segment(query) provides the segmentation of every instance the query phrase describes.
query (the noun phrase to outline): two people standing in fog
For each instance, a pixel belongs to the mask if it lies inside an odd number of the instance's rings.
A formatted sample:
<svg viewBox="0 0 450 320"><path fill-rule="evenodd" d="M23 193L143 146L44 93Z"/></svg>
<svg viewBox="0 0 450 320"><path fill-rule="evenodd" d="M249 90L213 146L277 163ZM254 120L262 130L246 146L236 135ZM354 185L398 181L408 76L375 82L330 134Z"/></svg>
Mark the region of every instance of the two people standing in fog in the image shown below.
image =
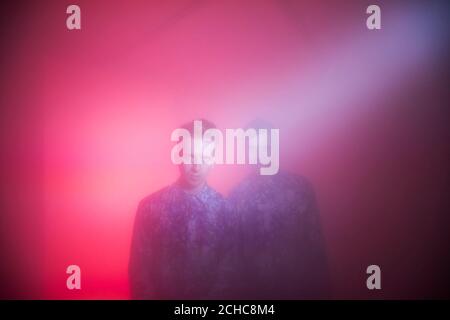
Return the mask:
<svg viewBox="0 0 450 320"><path fill-rule="evenodd" d="M305 179L281 171L274 175L260 175L256 172L245 179L230 193L229 199L225 200L220 194L207 185L206 179L213 165L207 160L199 163L193 160L190 164L180 164L180 177L174 184L143 199L139 206L135 220L129 268L131 290L133 299L285 299L328 298L328 277L325 250L313 188ZM214 156L192 148L190 158ZM216 128L211 122L202 119L205 128ZM183 127L192 133L194 121ZM212 141L201 141L206 149Z"/></svg>

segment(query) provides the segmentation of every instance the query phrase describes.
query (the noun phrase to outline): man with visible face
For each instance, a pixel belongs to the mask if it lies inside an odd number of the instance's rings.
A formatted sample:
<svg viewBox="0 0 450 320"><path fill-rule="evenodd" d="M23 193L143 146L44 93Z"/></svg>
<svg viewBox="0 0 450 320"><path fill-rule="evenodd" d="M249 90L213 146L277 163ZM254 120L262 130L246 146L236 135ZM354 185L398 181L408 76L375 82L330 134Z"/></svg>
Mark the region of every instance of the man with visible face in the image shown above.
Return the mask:
<svg viewBox="0 0 450 320"><path fill-rule="evenodd" d="M139 299L207 299L221 297L221 286L218 271L223 253L224 221L226 213L224 200L221 195L207 185L206 179L212 167L208 154L204 151L211 141L200 141L203 146L200 150L183 150L189 152L190 164L180 164L180 175L178 180L173 184L145 198L141 201L136 215L129 269L132 298ZM212 123L206 120L202 120L205 130L215 127ZM193 121L183 127L193 135ZM193 141L192 146L199 141Z"/></svg>
<svg viewBox="0 0 450 320"><path fill-rule="evenodd" d="M206 179L212 167L211 160L211 155L204 151L208 146L208 145L214 142L202 140L204 141L197 141L203 139L195 138L192 145L196 144L201 143L203 147L200 151L196 152L193 150L189 151L188 157L190 158L190 164L184 164L184 163L179 166L180 170L180 177L179 181L186 191L195 193L200 190L206 183Z"/></svg>

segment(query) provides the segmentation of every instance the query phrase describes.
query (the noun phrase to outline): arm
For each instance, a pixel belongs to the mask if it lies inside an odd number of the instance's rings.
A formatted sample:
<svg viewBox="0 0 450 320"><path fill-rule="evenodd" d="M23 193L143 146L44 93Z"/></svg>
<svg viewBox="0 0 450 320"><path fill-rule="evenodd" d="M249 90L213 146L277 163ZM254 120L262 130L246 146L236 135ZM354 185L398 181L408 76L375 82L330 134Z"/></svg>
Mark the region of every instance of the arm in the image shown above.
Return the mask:
<svg viewBox="0 0 450 320"><path fill-rule="evenodd" d="M155 294L150 276L152 272L152 267L151 263L153 259L151 256L153 252L150 247L151 243L149 237L148 231L146 227L149 213L145 205L145 198L139 205L137 211L134 224L131 247L129 265L129 279L131 295L132 299L155 299Z"/></svg>
<svg viewBox="0 0 450 320"><path fill-rule="evenodd" d="M318 298L325 299L330 297L330 283L325 242L322 229L316 196L312 186L308 182L306 193L307 205L305 211L305 223L309 255L309 276L311 288L311 293L314 298Z"/></svg>

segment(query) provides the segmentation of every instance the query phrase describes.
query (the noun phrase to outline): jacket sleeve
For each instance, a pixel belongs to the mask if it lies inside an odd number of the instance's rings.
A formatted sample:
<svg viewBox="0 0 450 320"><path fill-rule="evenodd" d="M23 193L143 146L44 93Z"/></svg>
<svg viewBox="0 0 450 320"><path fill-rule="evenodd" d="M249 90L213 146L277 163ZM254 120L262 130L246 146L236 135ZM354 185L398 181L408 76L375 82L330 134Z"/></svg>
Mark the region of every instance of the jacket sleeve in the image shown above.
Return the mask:
<svg viewBox="0 0 450 320"><path fill-rule="evenodd" d="M330 279L327 255L325 241L321 224L319 211L315 193L311 184L308 184L307 191L307 203L305 215L306 220L303 227L306 228L305 233L307 236L306 242L308 246L307 252L309 252L308 279L310 283L311 297L322 299L326 299L330 297Z"/></svg>
<svg viewBox="0 0 450 320"><path fill-rule="evenodd" d="M152 264L154 259L152 259L153 252L148 226L149 208L143 199L140 203L137 210L135 218L131 245L129 265L129 278L131 297L133 299L155 299L155 286L152 280L153 268Z"/></svg>

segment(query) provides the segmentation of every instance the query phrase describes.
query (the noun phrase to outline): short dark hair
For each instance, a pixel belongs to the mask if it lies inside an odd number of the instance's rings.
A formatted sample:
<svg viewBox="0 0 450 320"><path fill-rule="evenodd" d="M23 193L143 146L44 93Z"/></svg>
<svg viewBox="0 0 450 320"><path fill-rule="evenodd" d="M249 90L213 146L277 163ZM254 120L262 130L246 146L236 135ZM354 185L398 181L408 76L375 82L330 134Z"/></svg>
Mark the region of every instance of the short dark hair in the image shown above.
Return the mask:
<svg viewBox="0 0 450 320"><path fill-rule="evenodd" d="M209 129L212 129L217 128L215 124L207 119L202 118L200 119L195 119L186 123L180 127L187 130L188 130L192 136L194 133L194 121L200 121L202 122L202 126L203 132Z"/></svg>
<svg viewBox="0 0 450 320"><path fill-rule="evenodd" d="M248 129L250 128L258 130L259 129L265 129L270 130L274 128L274 125L270 122L262 118L255 118L246 125L245 128Z"/></svg>

